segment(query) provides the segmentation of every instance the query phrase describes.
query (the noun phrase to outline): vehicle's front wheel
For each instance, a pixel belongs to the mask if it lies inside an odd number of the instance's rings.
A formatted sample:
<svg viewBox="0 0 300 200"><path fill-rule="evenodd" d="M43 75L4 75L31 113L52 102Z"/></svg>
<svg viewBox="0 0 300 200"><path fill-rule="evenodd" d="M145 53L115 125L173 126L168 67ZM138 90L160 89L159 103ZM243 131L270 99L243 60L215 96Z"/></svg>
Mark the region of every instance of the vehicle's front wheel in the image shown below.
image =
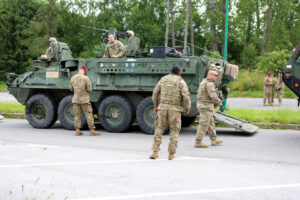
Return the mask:
<svg viewBox="0 0 300 200"><path fill-rule="evenodd" d="M125 131L132 125L134 116L134 110L133 106L129 101L129 100L122 96L114 95L106 98L102 101L98 110L98 114L101 125L108 131L113 132L123 132Z"/></svg>
<svg viewBox="0 0 300 200"><path fill-rule="evenodd" d="M37 94L29 98L26 104L26 110L25 108L26 115L27 121L28 119L29 124L35 128L48 128L52 126L55 123L57 119L57 107L54 101L50 96L43 94Z"/></svg>
<svg viewBox="0 0 300 200"><path fill-rule="evenodd" d="M75 113L73 109L72 99L73 95L70 95L65 97L60 101L58 109L58 117L62 126L67 129L72 130L74 130L74 119ZM82 113L81 118L81 126L82 128L86 128L87 126L87 122L84 113Z"/></svg>
<svg viewBox="0 0 300 200"><path fill-rule="evenodd" d="M154 109L154 107L151 96L145 98L138 104L137 108L136 113L137 122L142 131L147 134L154 134L154 129L155 129L154 125L156 117L157 116L153 109Z"/></svg>

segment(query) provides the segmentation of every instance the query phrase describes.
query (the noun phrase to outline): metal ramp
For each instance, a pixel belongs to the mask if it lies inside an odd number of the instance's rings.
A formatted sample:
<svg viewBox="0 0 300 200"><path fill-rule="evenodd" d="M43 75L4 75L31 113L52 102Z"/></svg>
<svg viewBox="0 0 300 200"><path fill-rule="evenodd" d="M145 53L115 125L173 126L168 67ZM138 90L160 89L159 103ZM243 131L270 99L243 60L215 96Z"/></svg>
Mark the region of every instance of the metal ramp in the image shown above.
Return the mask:
<svg viewBox="0 0 300 200"><path fill-rule="evenodd" d="M215 122L224 124L224 125L235 128L238 130L248 133L252 133L252 134L258 131L259 127L252 124L248 122L241 119L236 118L227 114L220 112L216 111L218 112L214 112L213 115Z"/></svg>

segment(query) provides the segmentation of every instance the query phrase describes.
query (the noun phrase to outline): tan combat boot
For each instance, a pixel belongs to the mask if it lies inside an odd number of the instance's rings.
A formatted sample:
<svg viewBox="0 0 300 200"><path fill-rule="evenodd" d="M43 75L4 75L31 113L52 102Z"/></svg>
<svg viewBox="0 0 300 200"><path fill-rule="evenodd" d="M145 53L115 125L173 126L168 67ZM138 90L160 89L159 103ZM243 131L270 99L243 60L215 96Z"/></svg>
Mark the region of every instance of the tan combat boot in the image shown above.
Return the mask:
<svg viewBox="0 0 300 200"><path fill-rule="evenodd" d="M203 143L195 143L195 146L193 147L198 148L208 148L208 145Z"/></svg>
<svg viewBox="0 0 300 200"><path fill-rule="evenodd" d="M75 137L76 136L80 136L84 134L79 130L81 129L76 129Z"/></svg>
<svg viewBox="0 0 300 200"><path fill-rule="evenodd" d="M269 103L269 106L273 106L273 103Z"/></svg>
<svg viewBox="0 0 300 200"><path fill-rule="evenodd" d="M268 106L265 102L263 105L264 106Z"/></svg>
<svg viewBox="0 0 300 200"><path fill-rule="evenodd" d="M282 104L283 103L279 102L278 106L282 106Z"/></svg>
<svg viewBox="0 0 300 200"><path fill-rule="evenodd" d="M149 157L149 159L155 159L159 157L158 151L153 151L153 152Z"/></svg>
<svg viewBox="0 0 300 200"><path fill-rule="evenodd" d="M172 160L175 159L175 153L170 152L168 158L168 160Z"/></svg>
<svg viewBox="0 0 300 200"><path fill-rule="evenodd" d="M215 139L217 140L212 140L211 143L212 146L216 146L224 142L221 140L219 140Z"/></svg>
<svg viewBox="0 0 300 200"><path fill-rule="evenodd" d="M91 129L90 132L90 136L100 136L102 134L100 133L95 131L95 129Z"/></svg>

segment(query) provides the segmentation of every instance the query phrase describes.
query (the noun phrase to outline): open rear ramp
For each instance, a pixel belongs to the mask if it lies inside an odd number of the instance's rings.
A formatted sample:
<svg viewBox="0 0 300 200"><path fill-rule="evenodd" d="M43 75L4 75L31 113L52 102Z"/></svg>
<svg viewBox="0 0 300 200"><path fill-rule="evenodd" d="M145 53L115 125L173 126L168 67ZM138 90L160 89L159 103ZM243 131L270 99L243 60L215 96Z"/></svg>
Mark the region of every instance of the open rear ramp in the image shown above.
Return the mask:
<svg viewBox="0 0 300 200"><path fill-rule="evenodd" d="M213 113L214 119L217 123L221 123L230 127L232 127L244 132L248 133L252 133L252 134L258 131L258 126L256 126L248 122L234 117L224 113L220 112L215 112Z"/></svg>

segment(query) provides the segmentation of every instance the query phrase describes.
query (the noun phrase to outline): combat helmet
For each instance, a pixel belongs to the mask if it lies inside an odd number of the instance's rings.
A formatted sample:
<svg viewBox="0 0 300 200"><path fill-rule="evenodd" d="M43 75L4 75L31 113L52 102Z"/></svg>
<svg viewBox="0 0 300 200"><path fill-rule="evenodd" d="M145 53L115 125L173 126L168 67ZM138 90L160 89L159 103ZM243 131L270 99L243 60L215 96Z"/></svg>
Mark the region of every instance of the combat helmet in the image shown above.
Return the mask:
<svg viewBox="0 0 300 200"><path fill-rule="evenodd" d="M217 66L214 64L210 64L209 69L210 70L217 71Z"/></svg>
<svg viewBox="0 0 300 200"><path fill-rule="evenodd" d="M52 43L53 42L57 42L56 38L54 37L50 37L48 40L49 44L51 42Z"/></svg>

